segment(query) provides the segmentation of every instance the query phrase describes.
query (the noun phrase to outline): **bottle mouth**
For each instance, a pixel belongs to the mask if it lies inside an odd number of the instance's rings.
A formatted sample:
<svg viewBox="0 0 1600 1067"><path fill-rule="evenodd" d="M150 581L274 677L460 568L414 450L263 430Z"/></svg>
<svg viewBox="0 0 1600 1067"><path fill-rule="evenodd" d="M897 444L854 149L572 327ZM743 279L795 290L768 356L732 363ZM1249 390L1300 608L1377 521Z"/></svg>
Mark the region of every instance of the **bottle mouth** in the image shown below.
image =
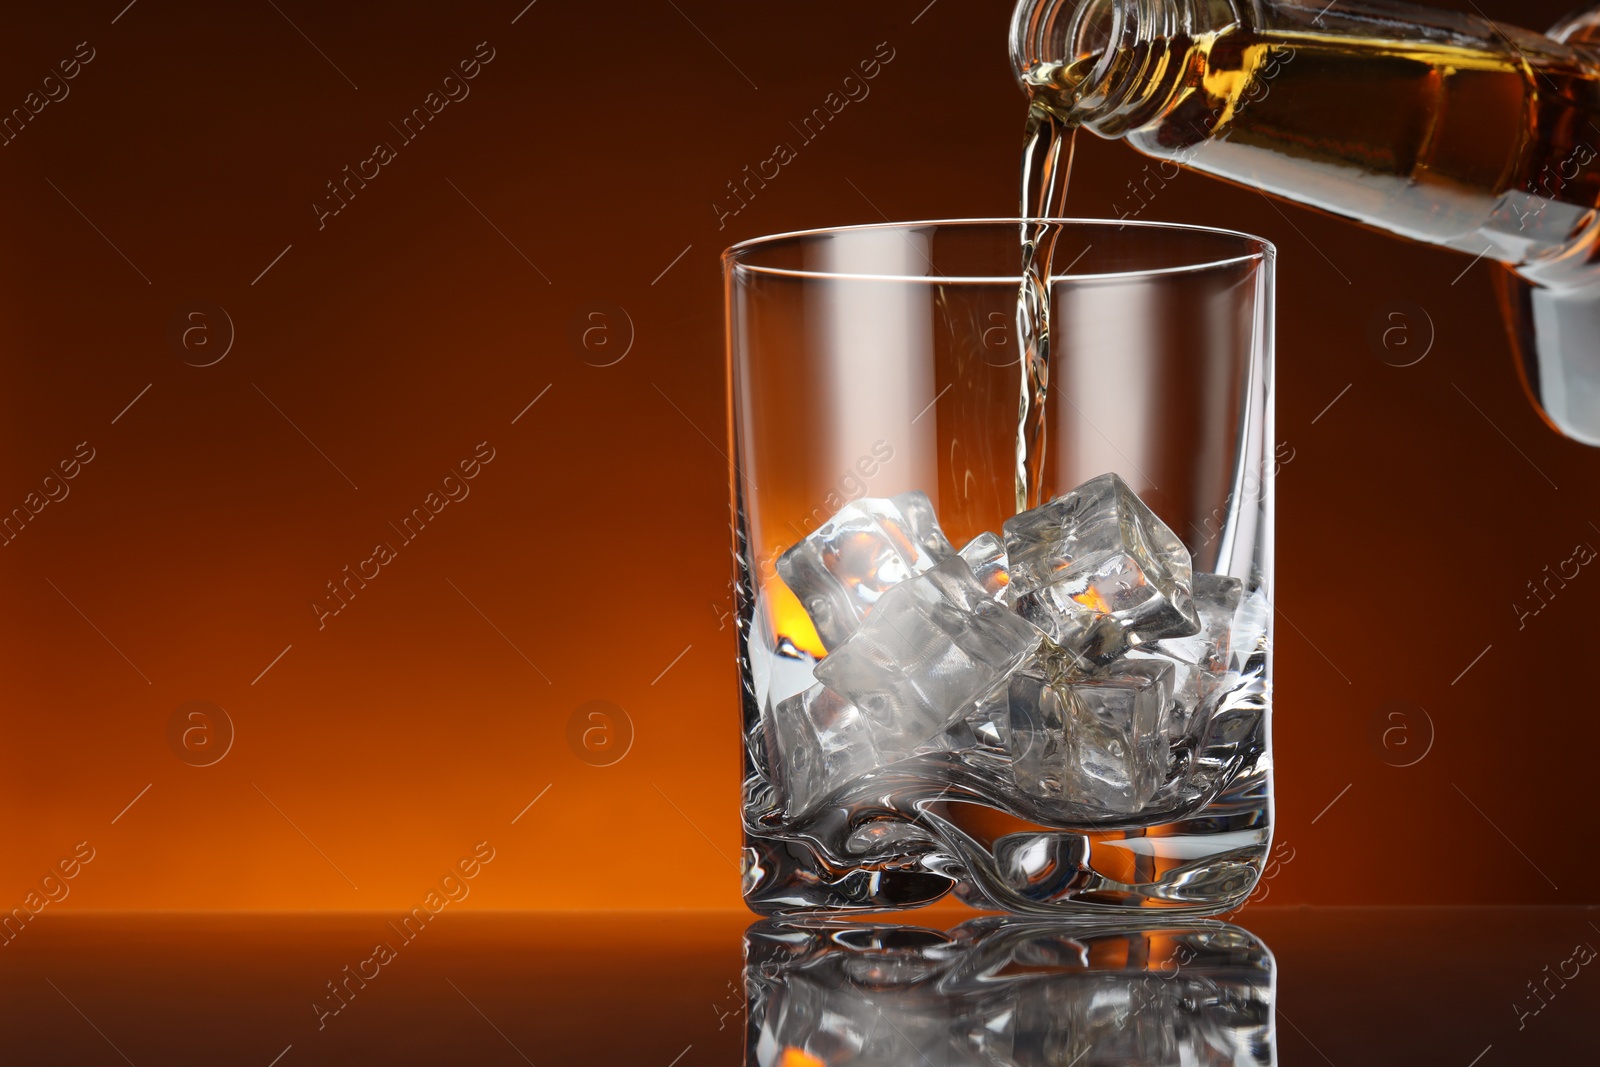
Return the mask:
<svg viewBox="0 0 1600 1067"><path fill-rule="evenodd" d="M1149 121L1171 98L1182 76L1195 34L1217 32L1242 21L1242 0L1021 0L1011 22L1010 50L1015 75L1036 106L1061 119L1112 140Z"/></svg>
<svg viewBox="0 0 1600 1067"><path fill-rule="evenodd" d="M1074 59L1099 58L1094 72L1087 81L1092 83L1105 73L1110 64L1114 44L1124 37L1127 6L1114 0L1090 0L1077 6L1067 31L1067 36Z"/></svg>
<svg viewBox="0 0 1600 1067"><path fill-rule="evenodd" d="M1010 50L1014 73L1025 88L1041 80L1041 68L1057 69L1093 60L1094 64L1080 83L1083 93L1092 92L1110 71L1115 51L1114 45L1123 40L1128 30L1129 5L1118 0L1023 0L1014 11L1010 36Z"/></svg>

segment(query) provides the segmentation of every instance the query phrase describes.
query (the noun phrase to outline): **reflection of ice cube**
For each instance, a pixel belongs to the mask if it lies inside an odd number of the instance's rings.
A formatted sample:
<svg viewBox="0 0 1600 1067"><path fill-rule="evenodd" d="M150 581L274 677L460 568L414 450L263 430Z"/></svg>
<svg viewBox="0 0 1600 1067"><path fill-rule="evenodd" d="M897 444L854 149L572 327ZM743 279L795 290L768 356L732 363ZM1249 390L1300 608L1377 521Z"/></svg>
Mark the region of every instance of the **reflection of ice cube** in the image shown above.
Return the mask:
<svg viewBox="0 0 1600 1067"><path fill-rule="evenodd" d="M787 817L793 819L809 813L824 798L879 767L882 759L860 710L843 697L819 684L776 705L766 723L769 764L775 791Z"/></svg>
<svg viewBox="0 0 1600 1067"><path fill-rule="evenodd" d="M1053 681L1038 671L1019 671L1011 680L1011 736L1014 776L1020 789L1037 798L1121 814L1134 814L1149 802L1166 777L1170 753L1164 718L1173 698L1173 663L1156 659L1123 659L1095 673Z"/></svg>
<svg viewBox="0 0 1600 1067"><path fill-rule="evenodd" d="M816 678L860 707L872 724L880 745L919 744L953 724L992 686L1022 663L1041 641L1039 631L1002 605L989 598L962 558L953 557L885 594L859 631L816 666Z"/></svg>
<svg viewBox="0 0 1600 1067"><path fill-rule="evenodd" d="M930 568L955 551L939 527L929 498L921 492L908 492L892 498L864 498L846 505L825 524L781 556L776 565L779 574L804 605L825 647L831 650L847 640L888 589Z"/></svg>
<svg viewBox="0 0 1600 1067"><path fill-rule="evenodd" d="M992 598L1003 601L1010 579L1009 562L1004 542L995 534L986 532L977 536L960 549L958 554L967 562L978 582Z"/></svg>
<svg viewBox="0 0 1600 1067"><path fill-rule="evenodd" d="M1059 642L1104 662L1135 644L1195 633L1200 625L1190 595L1192 561L1180 541L1116 474L1107 474L1092 480L1056 500L1006 520L1004 530L1011 571L1010 594L1019 612Z"/></svg>
<svg viewBox="0 0 1600 1067"><path fill-rule="evenodd" d="M873 960L844 958L816 977L801 971L770 994L750 1061L756 1067L823 1067L843 1063L856 1067L904 1067L925 1064L969 1064L952 1029L953 1021L940 1003L874 995L874 989L902 987L894 975L884 978L871 974ZM922 974L938 974L939 965L913 959L909 963ZM892 964L896 957L880 952L877 957ZM868 970L869 978L854 972Z"/></svg>

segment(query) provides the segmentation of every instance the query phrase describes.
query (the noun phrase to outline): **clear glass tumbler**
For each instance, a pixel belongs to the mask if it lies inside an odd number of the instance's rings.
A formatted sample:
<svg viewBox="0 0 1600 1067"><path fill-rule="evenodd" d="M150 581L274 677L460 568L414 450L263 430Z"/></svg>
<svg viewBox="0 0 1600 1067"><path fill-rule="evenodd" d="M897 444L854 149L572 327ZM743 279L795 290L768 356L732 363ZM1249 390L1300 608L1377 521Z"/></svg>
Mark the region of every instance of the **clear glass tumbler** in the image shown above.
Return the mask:
<svg viewBox="0 0 1600 1067"><path fill-rule="evenodd" d="M1017 220L974 220L862 226L783 235L739 244L725 254L731 470L744 757L742 874L745 901L760 914L924 906L952 892L977 909L1126 918L1131 908L1213 913L1241 904L1258 879L1270 845L1272 804L1269 731L1273 489L1273 247L1255 237L1212 229L1142 223L1052 221L1057 271L1049 280L1052 351L1045 405L1042 509L1017 516L1018 419L1022 384L1016 328L1021 255ZM1118 603L1183 613L1189 625L1119 629ZM1064 619L1089 621L1097 640L1075 645L1038 611L1054 590ZM1066 580L1079 565L1097 569L1088 584L1030 587L1028 582ZM1039 563L1041 528L1067 547Z"/></svg>

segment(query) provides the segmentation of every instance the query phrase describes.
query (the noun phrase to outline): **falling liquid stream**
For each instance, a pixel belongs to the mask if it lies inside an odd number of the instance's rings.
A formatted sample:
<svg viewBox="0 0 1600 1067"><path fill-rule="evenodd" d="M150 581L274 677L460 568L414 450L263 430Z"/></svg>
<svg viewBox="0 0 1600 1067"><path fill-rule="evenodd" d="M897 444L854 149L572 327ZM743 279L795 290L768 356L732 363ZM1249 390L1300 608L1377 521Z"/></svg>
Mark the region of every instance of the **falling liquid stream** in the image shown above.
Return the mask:
<svg viewBox="0 0 1600 1067"><path fill-rule="evenodd" d="M1021 177L1021 251L1022 279L1018 294L1016 316L1020 356L1020 387L1016 447L1015 500L1017 513L1044 503L1043 497L1047 446L1047 398L1051 368L1050 281L1055 249L1062 227L1045 224L1041 220L1061 216L1070 182L1076 127L1069 126L1036 102L1030 106L1025 132Z"/></svg>

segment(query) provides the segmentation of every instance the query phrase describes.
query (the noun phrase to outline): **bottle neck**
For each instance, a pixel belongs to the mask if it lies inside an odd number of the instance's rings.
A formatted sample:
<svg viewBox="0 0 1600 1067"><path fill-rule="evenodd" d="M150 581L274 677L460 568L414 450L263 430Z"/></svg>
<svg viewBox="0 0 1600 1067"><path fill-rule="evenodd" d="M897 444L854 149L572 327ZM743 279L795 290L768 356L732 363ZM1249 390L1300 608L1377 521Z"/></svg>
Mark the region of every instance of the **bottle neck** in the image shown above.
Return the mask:
<svg viewBox="0 0 1600 1067"><path fill-rule="evenodd" d="M1009 48L1015 74L1036 102L1065 123L1087 127L1103 137L1116 138L1145 121L1166 101L1183 69L1189 43L1198 35L1218 31L1240 20L1231 0L1021 0L1013 14Z"/></svg>

